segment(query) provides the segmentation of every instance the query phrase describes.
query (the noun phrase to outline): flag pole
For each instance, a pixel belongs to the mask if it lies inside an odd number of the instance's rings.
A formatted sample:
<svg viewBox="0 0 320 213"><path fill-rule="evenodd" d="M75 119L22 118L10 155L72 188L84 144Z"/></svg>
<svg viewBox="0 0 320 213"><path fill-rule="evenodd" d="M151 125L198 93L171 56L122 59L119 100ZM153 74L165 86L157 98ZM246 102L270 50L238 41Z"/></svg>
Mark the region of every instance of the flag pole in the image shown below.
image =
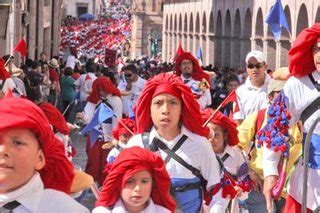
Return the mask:
<svg viewBox="0 0 320 213"><path fill-rule="evenodd" d="M216 110L215 108L215 110L205 122L202 126L203 127L207 126L207 125L214 116L220 109L223 105L224 106L225 103L231 95L234 95L231 93L235 93L235 90L233 90L223 101L218 107Z"/></svg>

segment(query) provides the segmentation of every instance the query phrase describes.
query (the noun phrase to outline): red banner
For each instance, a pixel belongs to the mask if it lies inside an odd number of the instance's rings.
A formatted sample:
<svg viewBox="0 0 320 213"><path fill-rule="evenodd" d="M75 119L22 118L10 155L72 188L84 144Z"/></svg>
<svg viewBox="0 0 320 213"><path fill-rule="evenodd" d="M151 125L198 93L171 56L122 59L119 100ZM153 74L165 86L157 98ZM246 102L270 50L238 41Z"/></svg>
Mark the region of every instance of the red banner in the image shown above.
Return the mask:
<svg viewBox="0 0 320 213"><path fill-rule="evenodd" d="M112 66L116 64L116 60L117 52L118 51L106 48L105 53L105 64L108 66Z"/></svg>

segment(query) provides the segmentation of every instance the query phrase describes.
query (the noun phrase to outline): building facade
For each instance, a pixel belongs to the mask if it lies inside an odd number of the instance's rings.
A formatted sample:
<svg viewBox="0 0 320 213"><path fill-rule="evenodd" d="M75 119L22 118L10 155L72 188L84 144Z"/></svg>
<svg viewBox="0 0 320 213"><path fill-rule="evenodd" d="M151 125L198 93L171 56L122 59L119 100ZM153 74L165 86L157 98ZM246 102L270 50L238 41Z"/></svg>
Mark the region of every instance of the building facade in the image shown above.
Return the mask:
<svg viewBox="0 0 320 213"><path fill-rule="evenodd" d="M162 45L162 59L169 62L174 56L177 48L180 42L184 49L195 54L198 48L202 46L203 58L203 64L207 65L210 64L232 67L244 67L244 62L246 54L251 50L260 50L266 53L269 68L274 69L279 67L288 66L288 52L292 43L303 28L310 27L315 23L320 21L320 0L282 0L284 11L289 25L290 31L282 30L282 36L277 42L274 38L273 35L265 21L271 8L274 4L276 0L201 0L175 1L169 0L164 3L163 22Z"/></svg>
<svg viewBox="0 0 320 213"><path fill-rule="evenodd" d="M46 52L49 57L59 54L61 18L61 10L62 0L5 0L0 2L0 24L1 28L0 43L0 56L13 53L13 49L22 37L26 40L28 48L28 53L27 57L31 59L38 59L41 52ZM21 61L18 53L15 54L17 62Z"/></svg>
<svg viewBox="0 0 320 213"><path fill-rule="evenodd" d="M161 53L162 25L162 11L163 7L162 6L163 0L132 0L132 22L131 26L132 30L131 51L131 55L132 59L141 57L142 56L151 56L151 45L155 40L158 41L157 51Z"/></svg>
<svg viewBox="0 0 320 213"><path fill-rule="evenodd" d="M64 18L69 15L78 18L80 15L88 13L92 14L97 17L98 17L100 13L101 5L103 4L102 0L64 0L63 7L63 18Z"/></svg>

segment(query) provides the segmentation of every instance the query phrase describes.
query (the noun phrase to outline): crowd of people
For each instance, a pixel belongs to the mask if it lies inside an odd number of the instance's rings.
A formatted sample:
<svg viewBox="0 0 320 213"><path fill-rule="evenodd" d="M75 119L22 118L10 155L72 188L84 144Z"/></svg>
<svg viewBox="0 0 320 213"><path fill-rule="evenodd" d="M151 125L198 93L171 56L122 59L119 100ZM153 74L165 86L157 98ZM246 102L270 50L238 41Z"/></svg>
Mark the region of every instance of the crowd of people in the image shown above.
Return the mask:
<svg viewBox="0 0 320 213"><path fill-rule="evenodd" d="M0 143L0 208L15 212L90 212L79 203L81 193L94 185L98 188L96 207L93 212L258 212L301 212L302 196L303 163L301 156L302 148L313 122L317 119L319 102L320 60L320 25L316 24L302 31L289 52L289 68L281 71L270 72L265 54L254 49L248 53L245 60L246 70L214 67L210 65L201 67L197 59L189 52L181 52L171 65L157 60L145 58L130 61L121 57L114 66L106 67L96 62L97 45L86 36L96 30L107 30L123 31L125 8L110 8L111 12L119 11L120 17L109 17L77 26L65 26L79 29L76 47L66 40L61 41L71 51L66 60L58 56L49 59L46 53L41 53L40 60L28 60L19 68L15 66L13 57L9 55L0 58ZM318 124L312 135L309 161L307 203L308 212L317 209L320 202L319 191L319 129ZM76 151L70 140L70 132L76 128L82 128L82 135L87 138L86 154L88 158L85 172L77 171L71 163ZM92 52L80 60L79 56L84 50ZM107 19L110 29L100 28ZM122 41L113 42L109 39L110 48ZM104 33L109 36L113 33Z"/></svg>

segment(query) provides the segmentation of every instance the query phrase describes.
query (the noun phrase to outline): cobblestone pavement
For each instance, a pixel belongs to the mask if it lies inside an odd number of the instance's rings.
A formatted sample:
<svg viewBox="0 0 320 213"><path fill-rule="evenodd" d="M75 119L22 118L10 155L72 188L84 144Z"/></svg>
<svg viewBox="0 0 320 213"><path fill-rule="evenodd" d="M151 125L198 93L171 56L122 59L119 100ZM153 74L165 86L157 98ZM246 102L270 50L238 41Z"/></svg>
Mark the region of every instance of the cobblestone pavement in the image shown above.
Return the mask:
<svg viewBox="0 0 320 213"><path fill-rule="evenodd" d="M75 166L78 167L82 168L84 171L86 164L87 160L86 151L85 153L86 143L86 138L85 138L80 135L79 136L79 131L73 131L71 135L72 142L76 149L77 153L75 157L72 161ZM81 205L82 204L87 207L90 211L94 208L94 205L96 200L91 190L88 190L88 191L84 197L81 201Z"/></svg>

